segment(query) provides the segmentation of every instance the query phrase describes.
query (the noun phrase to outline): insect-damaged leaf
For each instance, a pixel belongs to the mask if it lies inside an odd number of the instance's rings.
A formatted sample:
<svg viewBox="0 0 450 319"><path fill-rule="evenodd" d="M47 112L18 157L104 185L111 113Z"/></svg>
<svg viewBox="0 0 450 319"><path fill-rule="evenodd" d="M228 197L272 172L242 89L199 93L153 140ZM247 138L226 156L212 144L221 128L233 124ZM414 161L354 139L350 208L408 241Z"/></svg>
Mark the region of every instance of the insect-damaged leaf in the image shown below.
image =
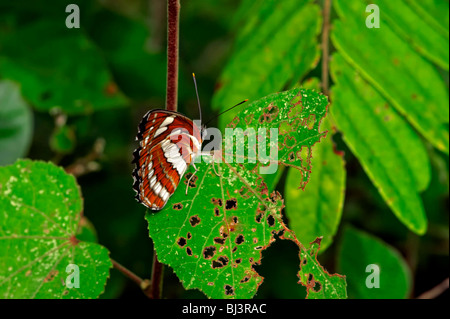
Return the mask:
<svg viewBox="0 0 450 319"><path fill-rule="evenodd" d="M111 265L107 249L95 243L80 241L77 236L85 226L81 214L83 205L80 191L73 176L65 173L62 169L49 163L20 160L13 165L0 167L0 298L65 298L96 298L103 292ZM67 281L75 286L69 287Z"/></svg>
<svg viewBox="0 0 450 319"><path fill-rule="evenodd" d="M261 263L261 252L275 240L274 234L291 240L299 245L301 253L308 253L305 247L296 240L295 236L282 221L281 211L284 206L282 196L277 192L269 193L265 180L269 175L262 176L260 168L280 164L295 167L303 174L297 184L304 187L308 180L310 171L311 146L318 142L325 133L318 131L320 121L326 115L327 100L325 96L305 89L296 89L271 95L251 104L229 124L230 128L241 128L244 138L227 145L231 137L225 137L221 155L215 157L215 161L222 159L221 163L208 164L204 162L196 164L198 171L189 184L189 193L185 196L185 187L194 170L191 166L178 189L161 212L147 213L150 235L154 242L156 252L160 261L171 266L187 289L198 288L211 298L253 298L263 278L254 270L253 265ZM323 276L323 269L314 258L309 261L314 276L318 281L325 277L334 278L327 273ZM260 149L267 152L266 164L262 165L258 161L251 163L255 156L252 152L252 147L257 150L263 141L267 143ZM322 297L334 297L330 289L339 291L338 296L345 297L345 280L342 286L323 286ZM279 128L278 142L271 141L268 133L264 139L257 134L259 129ZM232 150L235 155L232 162L224 160ZM278 151L278 156L269 152L271 146ZM245 151L243 156L237 153L242 145ZM301 276L303 285L308 286L308 281ZM243 163L235 163L238 159ZM255 146L251 141L257 141Z"/></svg>

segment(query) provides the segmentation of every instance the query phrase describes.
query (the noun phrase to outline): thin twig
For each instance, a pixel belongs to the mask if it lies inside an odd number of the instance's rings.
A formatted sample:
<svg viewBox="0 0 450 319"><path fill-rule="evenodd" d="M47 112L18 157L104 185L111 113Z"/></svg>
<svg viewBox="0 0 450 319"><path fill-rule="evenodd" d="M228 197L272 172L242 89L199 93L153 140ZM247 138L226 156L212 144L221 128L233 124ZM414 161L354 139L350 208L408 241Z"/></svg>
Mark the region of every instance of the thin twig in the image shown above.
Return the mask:
<svg viewBox="0 0 450 319"><path fill-rule="evenodd" d="M78 177L91 172L98 171L100 168L100 164L95 161L103 156L105 144L105 140L102 138L97 138L93 145L92 149L88 154L83 157L78 159L72 164L65 168L67 173L72 174L76 177Z"/></svg>
<svg viewBox="0 0 450 319"><path fill-rule="evenodd" d="M179 39L179 18L180 4L179 0L168 0L168 35L167 66L167 81L166 104L166 110L177 111L177 99L178 77L178 57L179 51L178 47Z"/></svg>
<svg viewBox="0 0 450 319"><path fill-rule="evenodd" d="M449 287L449 278L446 278L444 281L439 284L428 291L425 292L418 296L417 299L433 299L437 297L447 290Z"/></svg>
<svg viewBox="0 0 450 319"><path fill-rule="evenodd" d="M137 284L139 285L142 290L147 296L147 297L151 298L150 293L150 281L147 279L143 279L113 259L112 258L110 259L112 263L114 268L118 270L127 277L129 278Z"/></svg>
<svg viewBox="0 0 450 319"><path fill-rule="evenodd" d="M329 56L329 38L330 22L330 18L331 0L325 0L324 3L323 21L322 40L322 76L321 74L322 80L322 91L329 97L329 76L328 72Z"/></svg>

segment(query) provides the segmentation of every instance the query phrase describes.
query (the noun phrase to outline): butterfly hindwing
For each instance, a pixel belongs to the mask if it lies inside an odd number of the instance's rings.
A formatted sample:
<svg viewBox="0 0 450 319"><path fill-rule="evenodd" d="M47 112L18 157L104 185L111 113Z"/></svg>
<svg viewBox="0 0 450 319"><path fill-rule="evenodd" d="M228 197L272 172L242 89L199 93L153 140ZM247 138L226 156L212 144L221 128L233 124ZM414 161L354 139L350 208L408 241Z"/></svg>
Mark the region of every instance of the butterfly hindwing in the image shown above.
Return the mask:
<svg viewBox="0 0 450 319"><path fill-rule="evenodd" d="M186 171L195 153L199 150L201 142L200 130L194 125L193 121L177 112L162 110L153 110L146 113L139 125L136 139L140 141L140 145L133 153L134 158L133 162L136 166L133 172L134 183L133 187L137 193L136 199L147 207L153 210L159 210L163 208L179 184L182 177Z"/></svg>

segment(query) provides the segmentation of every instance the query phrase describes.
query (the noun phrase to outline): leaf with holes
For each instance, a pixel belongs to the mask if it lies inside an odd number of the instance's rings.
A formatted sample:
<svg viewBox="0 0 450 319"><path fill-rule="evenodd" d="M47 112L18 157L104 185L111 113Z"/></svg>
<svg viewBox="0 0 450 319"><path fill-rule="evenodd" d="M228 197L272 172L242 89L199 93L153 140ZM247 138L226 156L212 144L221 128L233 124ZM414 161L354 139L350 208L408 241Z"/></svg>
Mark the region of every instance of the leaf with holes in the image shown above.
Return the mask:
<svg viewBox="0 0 450 319"><path fill-rule="evenodd" d="M103 291L112 266L107 249L95 243L80 241L77 237L83 228L82 215L83 203L80 190L73 176L65 173L63 169L49 163L19 159L14 165L0 167L0 298L97 298ZM72 289L66 282L72 284Z"/></svg>
<svg viewBox="0 0 450 319"><path fill-rule="evenodd" d="M311 158L311 147L321 139L327 132L319 132L319 123L326 114L327 100L325 96L305 89L294 89L290 91L270 95L251 104L228 125L235 130L226 130L221 152L216 152L213 163L202 162L195 164L199 172L188 182L194 170L191 166L178 189L161 212L148 212L146 216L150 236L153 240L159 260L172 267L187 289L198 288L211 298L253 298L263 279L252 266L261 263L261 252L275 240L275 235L296 242L305 254L307 249L297 241L294 235L282 221L281 211L284 206L282 196L277 192L269 192L261 171L266 169L274 176L278 165L286 165L299 170L302 174L297 184L303 188L309 179ZM339 292L338 296L345 297L345 281L342 277L325 273L315 258L309 264L316 267L311 272L314 278L340 278L338 285L330 279L331 286L323 285L322 297L334 297L332 289ZM279 128L279 134L262 134L270 128ZM307 286L307 281L301 278L303 285ZM235 132L236 139L228 134ZM188 186L188 197L184 192Z"/></svg>

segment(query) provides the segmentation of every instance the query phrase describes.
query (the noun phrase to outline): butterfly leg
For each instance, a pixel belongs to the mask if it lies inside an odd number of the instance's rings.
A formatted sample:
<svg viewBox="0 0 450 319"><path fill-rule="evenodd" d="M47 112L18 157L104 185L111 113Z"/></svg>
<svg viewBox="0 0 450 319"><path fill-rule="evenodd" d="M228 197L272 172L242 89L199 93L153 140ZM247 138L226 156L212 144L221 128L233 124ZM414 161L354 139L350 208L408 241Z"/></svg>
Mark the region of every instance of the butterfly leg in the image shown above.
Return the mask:
<svg viewBox="0 0 450 319"><path fill-rule="evenodd" d="M214 158L213 156L212 162L213 163L211 163L215 174L217 175L215 176L221 177L221 175L217 173L216 169L215 168L215 163Z"/></svg>

